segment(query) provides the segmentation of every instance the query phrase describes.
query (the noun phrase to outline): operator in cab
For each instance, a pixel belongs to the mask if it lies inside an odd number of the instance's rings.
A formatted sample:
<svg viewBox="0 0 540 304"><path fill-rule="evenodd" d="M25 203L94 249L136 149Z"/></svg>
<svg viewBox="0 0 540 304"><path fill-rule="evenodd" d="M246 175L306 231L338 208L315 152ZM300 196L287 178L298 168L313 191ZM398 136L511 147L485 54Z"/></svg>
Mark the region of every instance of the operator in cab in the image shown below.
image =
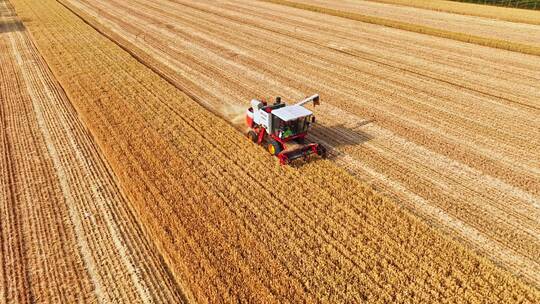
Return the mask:
<svg viewBox="0 0 540 304"><path fill-rule="evenodd" d="M284 139L290 136L294 135L294 133L292 129L291 124L290 122L284 122L282 126L280 131L279 136L282 139Z"/></svg>

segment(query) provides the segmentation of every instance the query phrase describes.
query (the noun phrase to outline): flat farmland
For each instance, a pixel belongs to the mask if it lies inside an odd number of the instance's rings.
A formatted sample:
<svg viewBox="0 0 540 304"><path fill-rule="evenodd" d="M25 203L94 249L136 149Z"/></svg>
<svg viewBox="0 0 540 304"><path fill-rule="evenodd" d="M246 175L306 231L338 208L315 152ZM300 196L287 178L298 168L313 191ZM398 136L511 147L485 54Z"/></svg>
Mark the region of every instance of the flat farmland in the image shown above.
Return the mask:
<svg viewBox="0 0 540 304"><path fill-rule="evenodd" d="M141 1L65 1L66 4L167 78L212 111L232 121L253 97L283 96L287 100L296 100L318 91L325 102L317 111L320 124L312 137L332 147L335 162L361 180L366 181L398 200L401 204L516 274L538 285L540 281L540 199L540 127L540 62L537 57L401 31L267 3L235 1L204 3L185 1L160 1L149 3Z"/></svg>
<svg viewBox="0 0 540 304"><path fill-rule="evenodd" d="M254 302L401 303L463 302L534 303L540 301L538 285L538 156L535 151L540 100L536 79L540 79L536 57L426 36L261 2L10 0L15 9L5 14L20 19L18 34L28 42L26 48L2 48L2 144L7 152L2 160L2 219L2 261L0 302L196 302L209 303ZM283 167L264 150L245 139L242 117L250 99L282 96L289 102L313 93L321 93L323 104L315 109L319 123L311 136L330 148L330 159ZM57 91L57 98L31 96L22 76L11 82L10 78L16 70L49 79L48 89L38 86L34 92ZM43 255L32 255L33 250L48 252L45 241L29 242L27 235L45 236L68 252L43 262ZM69 217L33 215L35 200L68 209ZM35 184L36 192L59 188L57 200L25 198L20 193ZM27 228L40 221L70 235L70 244L54 234L40 233ZM38 136L19 136L26 128L44 136L44 144L22 142ZM56 267L54 280L43 279L50 263ZM49 168L48 176L39 172L25 180L17 176ZM36 146L35 158L24 157L25 148ZM40 123L39 112L49 108L47 123ZM15 35L12 26L2 26L2 34ZM70 200L63 191L68 188L78 198ZM110 194L101 202L93 192ZM25 263L34 259L40 263L28 268ZM79 150L89 151L75 162ZM89 166L101 171L82 171Z"/></svg>
<svg viewBox="0 0 540 304"><path fill-rule="evenodd" d="M424 0L371 0L374 2L386 3L404 6L408 6L444 12L483 17L491 19L502 20L519 23L540 24L540 20L538 17L539 12L536 10L528 10L490 5L483 5L479 3L475 3L458 1L452 1L442 0L438 1ZM529 1L530 4L535 1Z"/></svg>
<svg viewBox="0 0 540 304"><path fill-rule="evenodd" d="M403 5L396 5L389 3L379 3L375 1L349 0L340 1L324 0L317 0L313 1L303 0L287 0L283 3L295 5L307 5L318 8L325 9L381 18L396 21L419 25L437 29L500 40L525 44L529 45L540 46L540 28L537 23L540 23L540 12L534 11L524 11L524 14L529 14L536 17L536 24L531 24L499 20L495 20L498 14L493 14L492 18L448 13L409 6L407 4L414 5L414 2L404 3L400 3ZM472 6L470 12L480 11L490 7L482 6L476 7ZM435 5L443 6L442 1L436 1ZM270 0L267 2L275 2L279 3L281 0Z"/></svg>

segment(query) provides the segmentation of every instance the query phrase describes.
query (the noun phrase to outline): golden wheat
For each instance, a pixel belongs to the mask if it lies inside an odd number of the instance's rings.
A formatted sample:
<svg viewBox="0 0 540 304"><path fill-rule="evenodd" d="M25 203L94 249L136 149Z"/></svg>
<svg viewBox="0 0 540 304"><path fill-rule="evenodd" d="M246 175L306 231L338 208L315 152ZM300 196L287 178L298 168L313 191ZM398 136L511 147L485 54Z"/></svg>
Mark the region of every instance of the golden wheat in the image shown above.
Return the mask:
<svg viewBox="0 0 540 304"><path fill-rule="evenodd" d="M460 2L454 1L448 1L440 0L436 1L428 0L370 0L370 1L401 5L433 10L461 14L465 15L478 16L493 19L498 19L512 22L525 23L537 25L540 25L540 11L504 7L498 7L494 6Z"/></svg>
<svg viewBox="0 0 540 304"><path fill-rule="evenodd" d="M225 104L234 104L238 107L260 92L321 91L329 108L316 111L323 121L331 125L315 129L313 134L324 143L339 149L343 156L338 163L357 175L374 177L378 186L393 193L408 207L471 245L498 263L534 282L539 282L537 259L539 243L531 236L538 227L533 215L539 212L523 190L536 194L540 191L536 176L522 169L532 165L533 171L537 147L529 140L538 136L531 120L515 125L509 115L530 116L528 107L538 107L538 101L528 94L511 90L521 78L534 74L534 62L530 57L517 53L507 58L491 58L492 52L480 47L471 48L475 56L454 56L460 45L447 41L443 46L433 42L439 39L413 35L397 38L383 30L365 33L362 38L337 40L337 37L353 37L358 28L349 26L355 22L344 19L327 20L327 25L319 24L311 12L296 11L294 16L282 13L288 8L261 3L247 4L240 1L228 5L182 2L183 6L158 2L127 5L127 0L111 4L94 4L89 1L69 2L86 4L77 13L172 83L188 92L212 111L219 113ZM231 46L243 55L234 57L234 64L230 64L232 51L216 57L223 49L213 44ZM363 125L366 116L374 118L376 126L355 128L356 121ZM266 71L275 81L262 81L256 71ZM278 49L271 49L257 42L263 39L274 45L283 45ZM511 166L500 164L498 155L512 158ZM488 138L492 145L477 141L479 136ZM483 97L469 95L471 91L487 94ZM300 21L293 30L289 25L292 20ZM132 33L144 36L144 41L133 37ZM106 13L94 18L94 10ZM149 22L158 25L151 28L143 26ZM376 68L364 61L380 63ZM426 79L434 88L426 90ZM498 100L493 96L503 96L509 100ZM202 75L212 75L211 83ZM483 61L490 59L489 70ZM331 48L326 47L329 40L334 42ZM396 69L404 74L395 77ZM183 44L180 54L176 45Z"/></svg>
<svg viewBox="0 0 540 304"><path fill-rule="evenodd" d="M540 55L540 47L538 46L486 37L459 32L449 31L444 29L431 27L373 16L372 16L325 7L285 0L263 0L263 1L311 11L368 23L390 27L398 29L420 33L475 44L528 54L535 55Z"/></svg>
<svg viewBox="0 0 540 304"><path fill-rule="evenodd" d="M325 301L329 302L392 301L410 302L455 301L459 300L504 302L517 300L534 301L540 297L539 293L476 255L444 237L399 208L395 203L381 197L328 161L318 161L299 169L282 167L262 150L248 142L230 125L196 103L55 1L14 0L19 13L29 20L27 24L42 52L110 163L141 221L152 235L172 272L190 300L212 302Z"/></svg>
<svg viewBox="0 0 540 304"><path fill-rule="evenodd" d="M0 247L0 303L34 302L65 303L86 302L142 302L152 299L165 302L182 301L181 297L152 244L142 231L99 151L73 107L39 53L8 1L0 0L0 151Z"/></svg>

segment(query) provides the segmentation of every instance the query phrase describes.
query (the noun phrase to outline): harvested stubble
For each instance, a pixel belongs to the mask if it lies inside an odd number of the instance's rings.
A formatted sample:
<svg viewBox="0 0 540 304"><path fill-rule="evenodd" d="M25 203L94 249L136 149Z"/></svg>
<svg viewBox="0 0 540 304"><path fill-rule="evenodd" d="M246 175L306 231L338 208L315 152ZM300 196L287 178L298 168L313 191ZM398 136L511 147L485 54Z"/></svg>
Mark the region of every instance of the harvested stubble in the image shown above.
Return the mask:
<svg viewBox="0 0 540 304"><path fill-rule="evenodd" d="M281 167L263 151L245 140L234 128L205 109L148 69L54 1L15 0L15 4L20 14L31 20L28 25L38 45L111 164L140 218L152 234L172 271L191 300L212 302L245 300L259 302L278 300L375 301L381 302L484 301L534 301L540 299L540 293L495 267L490 263L446 239L397 207L394 203L379 196L327 161L314 162L300 169Z"/></svg>
<svg viewBox="0 0 540 304"><path fill-rule="evenodd" d="M493 19L497 19L520 23L526 23L540 25L540 11L519 9L506 7L497 7L486 5L453 1L448 1L440 0L436 1L430 0L371 0L369 1L401 5L438 11L467 15L483 17Z"/></svg>
<svg viewBox="0 0 540 304"><path fill-rule="evenodd" d="M179 291L151 242L146 238L102 157L94 142L64 93L36 49L8 2L0 0L0 155L0 303L66 303L125 302L129 303L174 302L182 300ZM5 16L9 16L11 22L5 23Z"/></svg>
<svg viewBox="0 0 540 304"><path fill-rule="evenodd" d="M446 13L439 11L421 9L413 7L373 2L371 1L343 0L338 2L330 0L293 0L297 3L308 4L353 13L382 18L385 19L405 22L418 25L460 33L467 34L500 40L525 44L540 46L540 26L536 25L520 23L512 23L493 19L489 19L466 15ZM540 10L537 15L540 19Z"/></svg>
<svg viewBox="0 0 540 304"><path fill-rule="evenodd" d="M496 48L528 54L540 56L540 45L500 39L487 36L482 36L465 32L459 32L447 30L445 26L435 27L419 24L421 23L406 22L396 19L383 18L376 16L363 14L361 10L352 10L336 8L332 3L325 5L313 5L310 1L304 0L297 1L281 0L263 0L263 1L316 12L368 23L424 34L470 43Z"/></svg>
<svg viewBox="0 0 540 304"><path fill-rule="evenodd" d="M115 1L66 1L80 15L162 75L217 113L227 104L245 110L245 103L262 92L291 99L301 98L304 92L320 92L326 102L316 110L321 127L314 130L313 135L336 150L338 155L334 160L361 179L368 178L378 187L388 191L403 205L518 275L540 285L540 242L535 236L540 232L540 175L537 148L540 131L537 127L540 92L536 79L540 77L537 57L476 46L412 33L396 35L398 31L330 16L325 16L325 24L320 24L321 14L261 2L230 1L212 4L187 1ZM271 48L258 42L263 40L280 48Z"/></svg>

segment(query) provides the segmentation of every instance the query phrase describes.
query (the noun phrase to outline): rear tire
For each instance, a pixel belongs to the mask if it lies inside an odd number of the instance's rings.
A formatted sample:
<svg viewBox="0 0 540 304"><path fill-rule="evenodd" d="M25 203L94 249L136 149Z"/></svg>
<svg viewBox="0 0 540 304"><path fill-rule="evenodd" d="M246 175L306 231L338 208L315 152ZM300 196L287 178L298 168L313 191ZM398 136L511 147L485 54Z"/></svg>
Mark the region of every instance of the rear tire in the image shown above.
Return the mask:
<svg viewBox="0 0 540 304"><path fill-rule="evenodd" d="M317 154L323 158L327 158L327 150L323 145L319 144L317 147Z"/></svg>
<svg viewBox="0 0 540 304"><path fill-rule="evenodd" d="M248 131L247 136L252 142L256 143L258 140L258 135L253 130L249 130L251 131Z"/></svg>
<svg viewBox="0 0 540 304"><path fill-rule="evenodd" d="M267 149L271 155L277 155L282 151L282 147L280 143L274 140L272 140L268 143L267 148Z"/></svg>

